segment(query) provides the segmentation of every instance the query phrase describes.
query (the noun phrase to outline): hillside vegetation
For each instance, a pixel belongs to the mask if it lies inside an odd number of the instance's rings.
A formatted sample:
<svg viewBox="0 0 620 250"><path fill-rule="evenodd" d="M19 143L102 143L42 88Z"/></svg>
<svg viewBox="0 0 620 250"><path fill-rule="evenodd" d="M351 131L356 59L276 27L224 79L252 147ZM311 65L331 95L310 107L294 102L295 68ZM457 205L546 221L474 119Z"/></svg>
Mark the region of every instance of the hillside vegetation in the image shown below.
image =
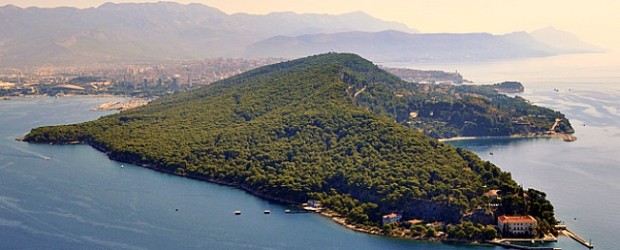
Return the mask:
<svg viewBox="0 0 620 250"><path fill-rule="evenodd" d="M391 117L400 123L422 132L434 138L446 138L466 136L495 136L528 135L533 136L551 133L570 134L575 133L569 121L562 113L543 107L530 104L527 100L518 96L510 97L501 92L523 92L523 84L516 82L504 82L492 85L454 85L409 83L399 84L371 84L367 89L368 93L359 97L356 101L361 104ZM393 92L395 97L388 100L375 92L386 92L381 88L386 88ZM557 118L558 124L554 126Z"/></svg>
<svg viewBox="0 0 620 250"><path fill-rule="evenodd" d="M330 53L262 67L190 92L179 93L155 101L146 106L80 124L35 128L24 139L31 142L64 144L78 141L92 145L117 160L134 163L165 172L232 185L272 199L293 203L300 203L312 198L321 200L326 207L346 217L349 223L373 227L379 225L383 213L400 212L405 220L414 218L455 224L467 219L473 211L486 209L487 199L483 194L492 189L501 189L502 205L496 212L503 214L532 214L543 221L541 230L548 231L555 222L552 206L545 199L544 194L524 196L524 192L509 174L490 163L481 161L475 154L440 142L395 122L388 104L403 105L388 86L405 86L405 82L356 55Z"/></svg>

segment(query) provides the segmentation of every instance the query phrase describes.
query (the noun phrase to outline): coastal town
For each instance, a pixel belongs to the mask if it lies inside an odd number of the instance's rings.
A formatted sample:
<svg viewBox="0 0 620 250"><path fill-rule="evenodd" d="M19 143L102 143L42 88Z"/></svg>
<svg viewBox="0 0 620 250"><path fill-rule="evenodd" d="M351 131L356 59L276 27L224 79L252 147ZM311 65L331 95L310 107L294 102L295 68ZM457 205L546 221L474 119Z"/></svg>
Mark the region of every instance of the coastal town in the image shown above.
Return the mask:
<svg viewBox="0 0 620 250"><path fill-rule="evenodd" d="M208 58L203 60L172 61L153 63L97 64L85 65L56 65L5 67L0 68L0 96L6 99L22 96L49 96L82 95L120 95L144 98L155 98L166 94L203 86L258 67L280 62L287 60L280 58L258 58L254 59L230 58ZM406 81L424 84L452 85L472 82L463 78L459 72L448 72L433 70L417 70L385 67L385 69Z"/></svg>
<svg viewBox="0 0 620 250"><path fill-rule="evenodd" d="M282 61L283 59L270 58L262 59L216 58L211 59L184 61L172 61L157 63L98 64L86 65L54 65L36 66L4 67L0 68L0 96L7 98L19 96L35 96L39 95L58 96L75 94L80 95L99 95L103 94L118 95L152 98L177 91L186 90L209 84L258 67Z"/></svg>

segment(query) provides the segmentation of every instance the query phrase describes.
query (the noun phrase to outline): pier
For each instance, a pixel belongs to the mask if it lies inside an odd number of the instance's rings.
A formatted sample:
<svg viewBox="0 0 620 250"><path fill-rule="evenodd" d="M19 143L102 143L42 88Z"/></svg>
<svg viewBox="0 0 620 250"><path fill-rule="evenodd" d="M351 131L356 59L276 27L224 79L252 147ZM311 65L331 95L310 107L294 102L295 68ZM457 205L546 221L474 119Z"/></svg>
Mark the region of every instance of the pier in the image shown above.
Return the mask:
<svg viewBox="0 0 620 250"><path fill-rule="evenodd" d="M556 227L560 233L573 239L579 243L590 249L594 248L594 247L591 243L587 241L583 238L574 232L569 229L564 225L558 225Z"/></svg>

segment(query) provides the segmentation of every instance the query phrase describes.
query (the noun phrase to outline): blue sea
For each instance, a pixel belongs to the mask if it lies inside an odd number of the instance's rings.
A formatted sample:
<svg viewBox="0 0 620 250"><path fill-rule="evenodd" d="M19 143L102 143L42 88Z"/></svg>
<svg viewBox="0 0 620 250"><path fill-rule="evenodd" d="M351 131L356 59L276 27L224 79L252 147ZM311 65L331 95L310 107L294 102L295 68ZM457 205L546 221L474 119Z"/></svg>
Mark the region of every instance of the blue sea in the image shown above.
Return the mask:
<svg viewBox="0 0 620 250"><path fill-rule="evenodd" d="M324 217L314 214L284 214L288 207L258 198L238 189L164 174L139 167L111 161L103 154L85 145L41 145L18 142L14 139L39 126L81 122L95 119L111 112L89 111L93 107L115 98L69 97L65 98L16 98L0 101L0 249L473 249L502 249L490 246L475 246L420 242L385 238L350 231ZM578 55L570 56L477 64L407 65L411 68L457 70L469 79L483 84L508 80L523 81L527 91L521 95L534 103L560 110L570 118L576 130L577 141L571 143L556 139L486 139L449 142L455 146L467 148L511 173L514 179L525 187L533 187L546 192L555 207L556 215L574 231L591 240L596 249L616 249L616 230L620 224L620 152L620 71L620 64L605 55ZM561 237L558 242L550 245L564 249L587 249L572 240ZM242 210L241 216L232 215L234 210ZM262 213L267 209L273 211L269 216Z"/></svg>

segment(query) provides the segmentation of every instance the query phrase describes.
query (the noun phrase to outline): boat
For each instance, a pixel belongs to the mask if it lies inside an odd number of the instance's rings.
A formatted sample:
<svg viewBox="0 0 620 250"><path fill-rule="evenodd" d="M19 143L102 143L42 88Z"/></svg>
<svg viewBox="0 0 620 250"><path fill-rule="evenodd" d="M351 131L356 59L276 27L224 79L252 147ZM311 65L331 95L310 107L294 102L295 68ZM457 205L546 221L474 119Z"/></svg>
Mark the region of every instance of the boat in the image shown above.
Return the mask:
<svg viewBox="0 0 620 250"><path fill-rule="evenodd" d="M291 213L291 210L287 209L286 208L285 213Z"/></svg>
<svg viewBox="0 0 620 250"><path fill-rule="evenodd" d="M241 215L241 211L240 210L236 210L235 212L234 210L234 214L237 215Z"/></svg>
<svg viewBox="0 0 620 250"><path fill-rule="evenodd" d="M264 210L264 214L269 214L272 212L269 210Z"/></svg>

